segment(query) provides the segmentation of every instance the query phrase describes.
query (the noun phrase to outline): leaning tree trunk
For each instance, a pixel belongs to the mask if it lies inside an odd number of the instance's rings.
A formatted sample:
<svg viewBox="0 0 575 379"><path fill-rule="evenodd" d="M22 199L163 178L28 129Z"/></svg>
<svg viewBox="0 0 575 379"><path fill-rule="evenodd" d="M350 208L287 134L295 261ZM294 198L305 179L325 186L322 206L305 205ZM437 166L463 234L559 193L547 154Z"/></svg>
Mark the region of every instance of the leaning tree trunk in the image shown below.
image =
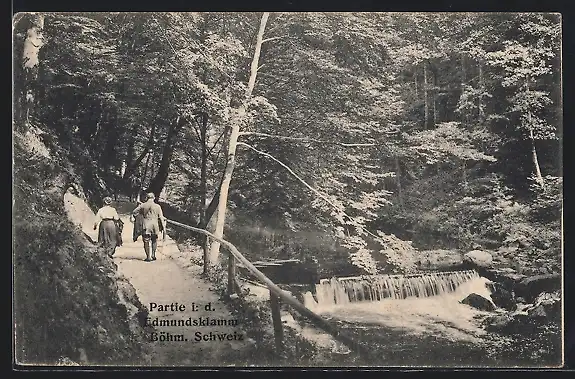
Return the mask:
<svg viewBox="0 0 575 379"><path fill-rule="evenodd" d="M538 160L538 156L536 148L533 128L530 124L529 129L529 135L531 143L532 157L532 159L534 166L536 178L537 183L542 187L544 187L544 179L543 179L540 167ZM530 112L529 114L529 119L531 118ZM531 121L530 119L529 122Z"/></svg>
<svg viewBox="0 0 575 379"><path fill-rule="evenodd" d="M31 27L27 30L27 36L24 43L22 58L22 63L24 71L24 83L23 90L24 96L22 108L25 129L28 129L33 112L34 105L36 104L38 93L35 89L37 85L39 66L40 64L39 53L43 45L44 14L36 14Z"/></svg>
<svg viewBox="0 0 575 379"><path fill-rule="evenodd" d="M227 163L220 191L217 213L217 217L214 234L218 238L222 238L224 228L229 188L235 164L235 157L238 139L240 131L240 125L245 117L247 106L252 94L256 79L258 66L263 40L263 36L269 15L269 12L264 12L262 16L257 37L254 54L251 65L250 75L244 101L240 106L232 115L231 126L231 130L228 147L227 159ZM213 265L217 263L219 256L220 244L217 240L212 242L210 249L209 264Z"/></svg>
<svg viewBox="0 0 575 379"><path fill-rule="evenodd" d="M535 139L532 121L532 114L528 109L527 113L529 134L529 138L531 142L532 159L534 166L536 178L537 183L544 189L544 179L543 179L540 167L538 160L538 156L536 148ZM530 90L530 83L531 82L527 81L526 86L526 91L529 92Z"/></svg>
<svg viewBox="0 0 575 379"><path fill-rule="evenodd" d="M183 118L178 117L175 123L170 126L162 154L162 157L156 174L152 179L149 186L146 191L154 193L158 198L164 187L168 177L170 165L172 158L176 139L183 123Z"/></svg>

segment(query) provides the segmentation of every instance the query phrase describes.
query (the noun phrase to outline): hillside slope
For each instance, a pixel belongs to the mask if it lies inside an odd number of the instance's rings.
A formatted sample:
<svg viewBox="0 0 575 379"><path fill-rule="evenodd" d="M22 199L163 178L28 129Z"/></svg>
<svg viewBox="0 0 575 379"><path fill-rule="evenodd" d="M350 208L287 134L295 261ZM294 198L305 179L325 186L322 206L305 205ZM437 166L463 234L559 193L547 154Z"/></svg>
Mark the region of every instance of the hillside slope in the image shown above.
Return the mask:
<svg viewBox="0 0 575 379"><path fill-rule="evenodd" d="M124 279L118 276L116 265L87 238L80 229L69 221L65 212L63 198L65 191L71 186L82 192L82 178L75 173L87 171L79 164L74 165L59 151L56 139L44 133L42 140L38 131L24 136L14 133L13 202L13 292L15 335L15 361L19 364L76 364L106 365L125 364L142 359L146 354L141 343L144 331L139 322L146 314L146 310L139 301L132 286ZM41 140L53 142L45 145Z"/></svg>

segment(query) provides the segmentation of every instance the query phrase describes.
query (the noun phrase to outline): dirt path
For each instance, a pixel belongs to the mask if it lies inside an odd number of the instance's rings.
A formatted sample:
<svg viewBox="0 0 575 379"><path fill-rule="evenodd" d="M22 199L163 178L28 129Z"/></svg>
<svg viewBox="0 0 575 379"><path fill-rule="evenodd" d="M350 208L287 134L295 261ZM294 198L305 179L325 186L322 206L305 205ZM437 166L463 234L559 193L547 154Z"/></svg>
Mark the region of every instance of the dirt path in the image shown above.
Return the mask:
<svg viewBox="0 0 575 379"><path fill-rule="evenodd" d="M165 241L158 241L157 261L146 262L141 236L135 243L132 238L133 224L126 213L135 208L135 204L120 202L115 204L124 223L123 236L123 246L118 248L113 258L118 267L118 271L126 277L134 287L141 302L150 310L149 321L156 328L156 333L150 335L149 343L151 354L150 361L136 364L156 366L203 366L246 365L245 354L250 350L241 325L231 327L228 322L234 319L231 314L208 283L200 277L201 267L185 263L176 243L168 236ZM82 221L82 229L94 239L98 237L92 227L93 219L84 211L75 210L79 215L75 218ZM79 199L68 196L67 202L68 207L81 208ZM176 326L166 326L160 322L178 322L187 324ZM170 306L177 304L186 308L182 310L177 310ZM203 325L210 321L220 325ZM162 337L167 338L173 340L162 341ZM212 305L212 310L207 309L208 304ZM159 304L155 308L152 303Z"/></svg>

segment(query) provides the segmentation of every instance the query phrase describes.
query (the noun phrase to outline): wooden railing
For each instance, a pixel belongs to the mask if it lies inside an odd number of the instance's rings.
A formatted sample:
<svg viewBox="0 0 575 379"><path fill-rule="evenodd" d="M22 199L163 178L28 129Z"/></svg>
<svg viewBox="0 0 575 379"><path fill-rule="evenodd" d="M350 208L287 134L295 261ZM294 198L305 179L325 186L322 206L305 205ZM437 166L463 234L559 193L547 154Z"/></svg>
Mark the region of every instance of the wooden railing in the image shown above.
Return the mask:
<svg viewBox="0 0 575 379"><path fill-rule="evenodd" d="M280 312L281 301L291 306L317 326L334 337L334 338L347 346L353 351L364 357L370 354L369 350L363 345L357 342L338 328L319 315L310 310L301 303L289 292L283 290L252 264L233 244L210 233L205 230L167 219L167 223L192 231L205 235L219 242L230 253L228 261L228 279L227 288L229 296L238 290L239 286L236 276L236 260L238 261L257 278L263 282L269 290L270 294L270 301L276 348L281 352L283 349L283 327Z"/></svg>

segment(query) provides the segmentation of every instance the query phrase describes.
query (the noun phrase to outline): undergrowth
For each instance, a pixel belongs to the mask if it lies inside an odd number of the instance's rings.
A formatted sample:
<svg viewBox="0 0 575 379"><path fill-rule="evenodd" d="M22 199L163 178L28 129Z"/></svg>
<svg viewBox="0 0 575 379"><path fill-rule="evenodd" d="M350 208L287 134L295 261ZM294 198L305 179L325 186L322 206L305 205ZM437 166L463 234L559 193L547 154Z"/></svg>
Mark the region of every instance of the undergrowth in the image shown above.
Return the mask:
<svg viewBox="0 0 575 379"><path fill-rule="evenodd" d="M63 194L74 174L66 171L66 162L34 155L16 144L14 148L13 237L14 300L16 343L15 357L18 364L55 364L62 362L89 364L120 364L133 362L141 357L143 353L140 334L131 330L127 310L118 297L115 264L98 249L87 242L79 229L68 220L63 203Z"/></svg>

